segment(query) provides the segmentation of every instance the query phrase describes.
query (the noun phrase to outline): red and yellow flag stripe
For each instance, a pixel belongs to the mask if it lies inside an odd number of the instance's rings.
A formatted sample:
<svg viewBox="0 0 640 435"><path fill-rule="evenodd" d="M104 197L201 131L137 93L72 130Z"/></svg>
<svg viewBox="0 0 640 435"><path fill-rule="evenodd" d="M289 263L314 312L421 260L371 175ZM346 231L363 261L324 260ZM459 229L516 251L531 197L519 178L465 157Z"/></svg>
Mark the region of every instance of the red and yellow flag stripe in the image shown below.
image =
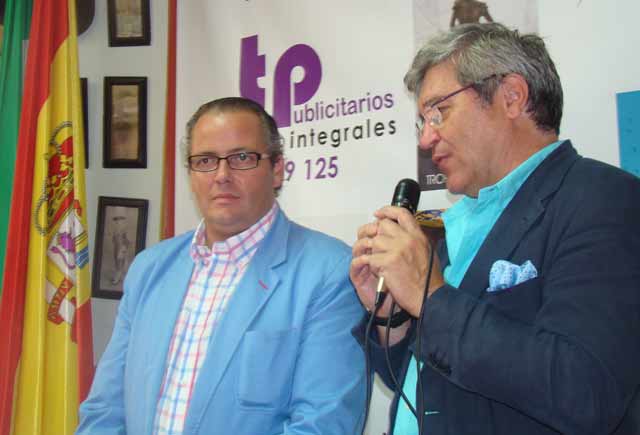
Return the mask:
<svg viewBox="0 0 640 435"><path fill-rule="evenodd" d="M0 340L0 352L5 356L0 364L0 434L72 434L77 426L78 405L88 392L93 371L86 209L84 174L84 153L80 88L77 53L75 0L35 0L34 4L26 72L15 178L0 319L9 334Z"/></svg>

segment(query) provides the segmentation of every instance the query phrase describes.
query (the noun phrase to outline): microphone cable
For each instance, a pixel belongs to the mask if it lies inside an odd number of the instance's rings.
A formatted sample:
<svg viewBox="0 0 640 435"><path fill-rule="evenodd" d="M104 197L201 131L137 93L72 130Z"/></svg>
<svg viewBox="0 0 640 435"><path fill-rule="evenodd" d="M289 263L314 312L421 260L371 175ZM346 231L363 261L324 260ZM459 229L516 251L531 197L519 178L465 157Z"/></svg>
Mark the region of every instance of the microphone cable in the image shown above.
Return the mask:
<svg viewBox="0 0 640 435"><path fill-rule="evenodd" d="M370 403L372 392L372 385L373 377L371 371L371 357L369 348L371 329L376 316L384 301L384 297L379 299L374 307L367 324L365 332L364 345L365 359L366 381L366 396L364 420L361 435L364 435L365 430L369 413ZM389 335L391 327L391 317L397 305L394 300L391 307L390 313L386 321L386 335L384 345L384 352L387 365L393 383L395 387L395 391L398 392L414 416L418 418L416 410L411 403L405 394L398 381L391 366L389 351Z"/></svg>
<svg viewBox="0 0 640 435"><path fill-rule="evenodd" d="M392 304L391 310L385 326L386 332L384 347L385 358L388 370L395 388L395 392L399 394L401 398L415 417L418 423L418 434L422 435L424 412L424 390L420 373L421 369L420 364L421 331L424 308L424 299L423 299L416 327L416 350L415 355L417 370L417 383L416 408L412 405L395 375L390 359L389 352L389 338L391 327L391 315L394 311L396 306L395 300ZM431 249L425 287L424 298L427 294L433 268L434 251L433 246L430 240L427 240Z"/></svg>
<svg viewBox="0 0 640 435"><path fill-rule="evenodd" d="M371 359L369 349L369 344L371 329L378 311L382 305L383 300L381 301L377 301L369 317L365 331L364 344L366 378L366 392L365 409L363 425L361 431L361 435L364 435L367 423L372 392L372 382L373 382L371 370Z"/></svg>
<svg viewBox="0 0 640 435"><path fill-rule="evenodd" d="M399 392L400 396L414 416L418 418L417 412L415 408L411 403L411 402L405 394L402 387L396 377L392 368L389 352L389 338L391 327L391 316L389 316L385 325L386 333L384 348L385 358L388 370L391 376L396 392ZM392 314L396 306L395 300L392 304L391 311Z"/></svg>
<svg viewBox="0 0 640 435"><path fill-rule="evenodd" d="M418 413L419 435L422 435L422 431L424 415L424 390L421 375L421 366L420 362L421 354L421 347L422 325L424 310L424 300L427 296L433 267L434 252L434 247L430 239L427 239L430 247L430 253L429 262L423 298L416 327L417 334L416 339L416 352L417 380L418 394L416 398L416 405Z"/></svg>

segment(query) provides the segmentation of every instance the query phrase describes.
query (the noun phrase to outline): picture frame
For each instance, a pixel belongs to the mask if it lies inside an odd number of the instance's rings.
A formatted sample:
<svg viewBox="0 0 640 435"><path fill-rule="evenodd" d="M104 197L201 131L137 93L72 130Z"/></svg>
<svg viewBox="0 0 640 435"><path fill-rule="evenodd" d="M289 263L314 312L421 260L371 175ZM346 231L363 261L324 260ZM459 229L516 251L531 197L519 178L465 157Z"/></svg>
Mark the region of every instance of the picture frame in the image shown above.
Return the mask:
<svg viewBox="0 0 640 435"><path fill-rule="evenodd" d="M123 280L134 257L145 248L148 207L148 200L144 199L99 196L92 279L92 297L111 299L121 299L123 292Z"/></svg>
<svg viewBox="0 0 640 435"><path fill-rule="evenodd" d="M147 168L147 77L105 77L104 82L103 167L108 168Z"/></svg>
<svg viewBox="0 0 640 435"><path fill-rule="evenodd" d="M150 0L108 0L107 4L108 12L108 26L109 40L108 45L111 47L134 46L146 46L150 45L151 38L150 23Z"/></svg>

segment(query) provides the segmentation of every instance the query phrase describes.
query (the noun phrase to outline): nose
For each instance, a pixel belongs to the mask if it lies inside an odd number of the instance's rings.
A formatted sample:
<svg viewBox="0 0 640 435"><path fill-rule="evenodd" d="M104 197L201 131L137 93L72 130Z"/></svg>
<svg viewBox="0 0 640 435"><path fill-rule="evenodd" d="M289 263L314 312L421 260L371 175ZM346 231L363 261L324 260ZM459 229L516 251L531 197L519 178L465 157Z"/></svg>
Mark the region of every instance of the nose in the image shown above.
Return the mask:
<svg viewBox="0 0 640 435"><path fill-rule="evenodd" d="M425 123L422 129L419 133L418 140L418 145L421 150L427 151L433 148L441 139L439 131L427 123Z"/></svg>
<svg viewBox="0 0 640 435"><path fill-rule="evenodd" d="M215 182L219 183L223 183L228 182L231 176L231 169L228 165L227 160L220 160L218 163L218 168L214 172L214 178Z"/></svg>

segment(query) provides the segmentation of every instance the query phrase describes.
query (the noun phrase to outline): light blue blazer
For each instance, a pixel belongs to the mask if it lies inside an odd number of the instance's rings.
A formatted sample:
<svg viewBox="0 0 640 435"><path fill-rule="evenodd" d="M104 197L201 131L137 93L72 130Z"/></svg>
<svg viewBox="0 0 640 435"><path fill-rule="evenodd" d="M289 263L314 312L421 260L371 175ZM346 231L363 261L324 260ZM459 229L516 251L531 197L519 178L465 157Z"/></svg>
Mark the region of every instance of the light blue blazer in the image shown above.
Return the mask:
<svg viewBox="0 0 640 435"><path fill-rule="evenodd" d="M360 432L365 404L364 359L362 350L350 332L362 316L363 311L348 277L350 250L345 244L324 234L307 229L292 222L280 211L273 226L258 249L212 336L207 355L194 388L183 434L226 434L242 435L295 434L352 435ZM189 251L193 231L162 242L138 255L129 270L111 339L99 363L89 397L80 406L80 423L77 434L127 434L134 435L151 434L170 341L193 267Z"/></svg>

